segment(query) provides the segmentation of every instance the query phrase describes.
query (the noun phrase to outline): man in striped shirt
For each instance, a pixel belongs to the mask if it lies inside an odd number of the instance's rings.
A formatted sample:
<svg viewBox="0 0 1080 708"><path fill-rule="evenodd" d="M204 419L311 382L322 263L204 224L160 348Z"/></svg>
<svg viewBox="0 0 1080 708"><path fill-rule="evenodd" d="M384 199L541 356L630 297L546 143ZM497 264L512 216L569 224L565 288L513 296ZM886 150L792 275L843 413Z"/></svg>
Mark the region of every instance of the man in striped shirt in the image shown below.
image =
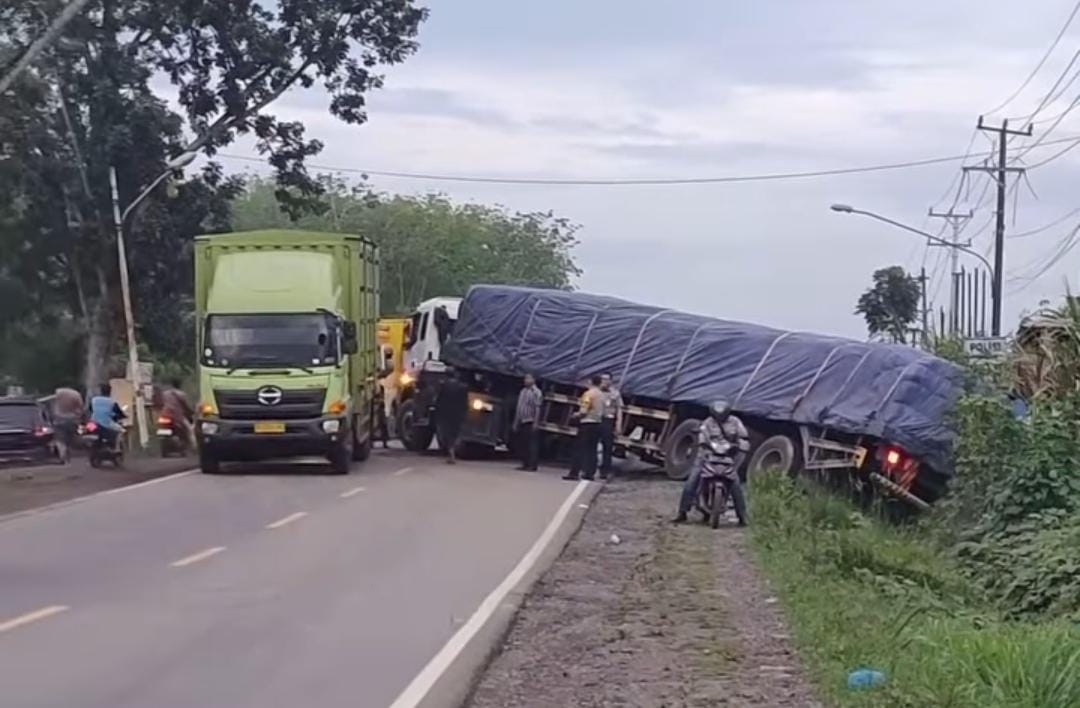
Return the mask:
<svg viewBox="0 0 1080 708"><path fill-rule="evenodd" d="M538 428L543 400L543 394L537 385L534 377L530 374L526 374L524 378L524 386L519 394L516 409L513 427L518 437L518 444L522 459L521 470L534 471L538 470L539 444L539 432Z"/></svg>

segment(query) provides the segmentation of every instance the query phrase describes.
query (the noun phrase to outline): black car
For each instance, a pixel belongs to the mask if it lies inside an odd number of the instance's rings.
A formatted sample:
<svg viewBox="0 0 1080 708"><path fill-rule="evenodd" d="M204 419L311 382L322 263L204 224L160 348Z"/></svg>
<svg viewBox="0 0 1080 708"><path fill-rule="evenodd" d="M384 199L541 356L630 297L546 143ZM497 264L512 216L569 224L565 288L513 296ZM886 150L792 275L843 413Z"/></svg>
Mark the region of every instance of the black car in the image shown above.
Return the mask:
<svg viewBox="0 0 1080 708"><path fill-rule="evenodd" d="M46 409L34 399L26 398L0 398L0 461L51 461L57 458L54 440L54 433Z"/></svg>

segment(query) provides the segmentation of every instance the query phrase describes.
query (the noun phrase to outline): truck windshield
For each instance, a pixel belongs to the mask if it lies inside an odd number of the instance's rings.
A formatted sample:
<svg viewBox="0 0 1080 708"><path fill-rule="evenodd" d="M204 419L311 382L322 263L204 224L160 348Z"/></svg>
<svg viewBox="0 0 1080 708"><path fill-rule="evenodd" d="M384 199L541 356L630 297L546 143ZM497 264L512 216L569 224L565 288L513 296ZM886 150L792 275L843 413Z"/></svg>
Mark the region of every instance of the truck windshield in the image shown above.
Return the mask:
<svg viewBox="0 0 1080 708"><path fill-rule="evenodd" d="M338 358L336 328L333 316L321 313L304 313L300 314L269 314L213 315L207 316L204 341L203 362L207 365L240 368L264 368L278 366L296 367L335 364Z"/></svg>

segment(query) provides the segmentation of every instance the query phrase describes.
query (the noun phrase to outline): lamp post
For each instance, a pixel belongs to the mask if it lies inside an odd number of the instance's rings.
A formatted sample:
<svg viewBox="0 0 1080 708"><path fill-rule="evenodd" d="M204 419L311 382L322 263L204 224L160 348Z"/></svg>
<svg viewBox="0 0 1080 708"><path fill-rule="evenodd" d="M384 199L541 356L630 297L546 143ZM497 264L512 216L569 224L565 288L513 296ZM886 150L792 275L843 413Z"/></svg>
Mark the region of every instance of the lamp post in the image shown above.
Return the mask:
<svg viewBox="0 0 1080 708"><path fill-rule="evenodd" d="M148 425L139 375L139 364L130 291L129 276L123 227L127 219L138 205L158 186L174 172L191 163L198 155L194 152L185 152L168 162L166 170L154 180L121 212L115 166L110 168L109 178L113 205L113 215L116 232L119 268L128 350L128 378L133 388L136 418L139 435L140 446L145 448L149 441Z"/></svg>
<svg viewBox="0 0 1080 708"><path fill-rule="evenodd" d="M834 204L830 207L834 212L863 215L875 219L923 237L934 243L963 252L975 257L985 265L992 279L995 278L996 271L987 259L977 252L961 244L948 241L940 237L875 213L855 208L845 204ZM1001 299L995 295L993 305L994 316L993 321L995 325L992 332L994 337L1000 336L1000 329L1001 309L1002 305Z"/></svg>

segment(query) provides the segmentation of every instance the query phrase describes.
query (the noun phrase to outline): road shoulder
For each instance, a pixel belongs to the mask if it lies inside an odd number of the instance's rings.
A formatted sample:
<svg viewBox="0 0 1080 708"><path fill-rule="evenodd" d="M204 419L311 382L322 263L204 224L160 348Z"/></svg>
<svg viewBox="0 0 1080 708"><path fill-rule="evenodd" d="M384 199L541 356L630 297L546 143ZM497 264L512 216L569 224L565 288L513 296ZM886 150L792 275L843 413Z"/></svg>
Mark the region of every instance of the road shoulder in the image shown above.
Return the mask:
<svg viewBox="0 0 1080 708"><path fill-rule="evenodd" d="M669 524L678 488L651 478L611 482L595 500L579 532L525 600L499 650L475 686L466 705L470 708L603 706L692 706L725 705L790 707L819 705L805 676L774 599L754 565L743 531L729 526L716 531L698 525L674 527Z"/></svg>
<svg viewBox="0 0 1080 708"><path fill-rule="evenodd" d="M128 459L123 469L107 468L93 469L85 457L77 457L69 465L43 465L27 467L0 467L0 522L43 509L71 503L100 493L149 481L192 469L196 464L193 458L169 458L133 457Z"/></svg>

